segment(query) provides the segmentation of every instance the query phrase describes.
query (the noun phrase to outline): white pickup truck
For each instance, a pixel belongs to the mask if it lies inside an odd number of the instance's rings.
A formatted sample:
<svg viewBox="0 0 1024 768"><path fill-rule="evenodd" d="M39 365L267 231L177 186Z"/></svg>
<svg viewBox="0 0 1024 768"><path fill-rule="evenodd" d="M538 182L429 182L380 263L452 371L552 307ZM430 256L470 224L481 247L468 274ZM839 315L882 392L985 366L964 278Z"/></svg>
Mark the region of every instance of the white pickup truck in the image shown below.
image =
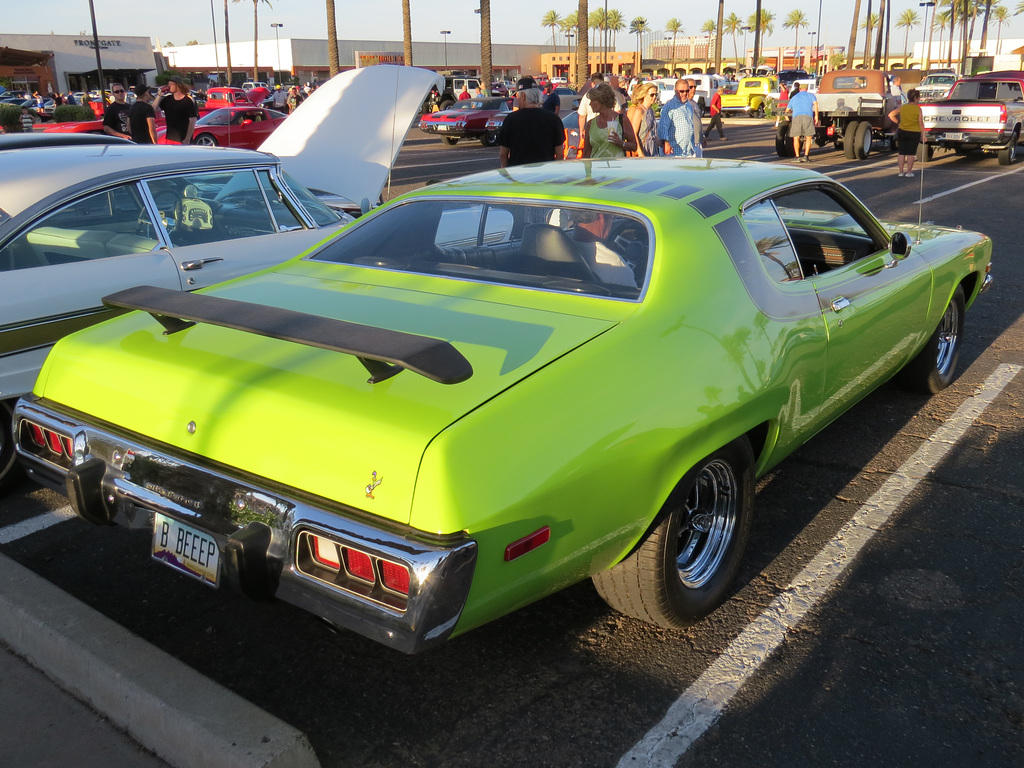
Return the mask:
<svg viewBox="0 0 1024 768"><path fill-rule="evenodd" d="M953 149L957 154L964 155L974 150L997 153L1000 165L1009 165L1015 161L1024 126L1024 72L1007 71L987 73L958 80L947 99L921 105L922 124L924 139L918 157L924 162L931 160L935 148Z"/></svg>

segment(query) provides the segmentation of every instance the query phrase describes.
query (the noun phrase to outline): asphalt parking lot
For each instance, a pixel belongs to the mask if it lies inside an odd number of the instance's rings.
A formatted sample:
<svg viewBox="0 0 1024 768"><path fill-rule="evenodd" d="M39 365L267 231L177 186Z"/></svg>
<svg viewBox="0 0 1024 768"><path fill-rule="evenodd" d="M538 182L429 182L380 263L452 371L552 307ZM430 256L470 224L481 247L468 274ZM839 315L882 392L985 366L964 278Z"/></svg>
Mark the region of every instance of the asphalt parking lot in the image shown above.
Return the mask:
<svg viewBox="0 0 1024 768"><path fill-rule="evenodd" d="M708 619L684 631L660 630L613 613L586 581L420 656L403 656L355 635L333 632L310 616L283 604L262 604L198 586L149 560L147 532L97 529L79 520L46 517L67 507L61 496L25 484L0 502L0 553L89 608L75 624L88 636L92 611L121 628L173 678L178 663L197 673L192 702L206 711L225 693L303 734L322 766L706 766L876 765L1003 766L1024 764L1024 662L1019 639L1024 617L1024 486L1021 408L1024 397L1024 263L1018 212L1024 163L1004 168L993 158L940 156L911 179L896 178L895 156L885 151L857 163L825 147L814 154L812 168L842 181L880 217L980 230L994 238L994 286L968 313L958 379L930 400L885 384L759 482L751 544L734 598ZM470 142L450 146L411 130L385 198L431 181L497 167L497 151ZM706 156L776 162L771 122L727 119L727 142L711 142ZM170 765L200 764L194 756L149 744L142 723L135 737ZM18 765L44 764L49 740L42 729ZM259 744L271 722L231 724L240 739ZM134 670L113 653L107 675L132 677ZM136 765L131 751L106 765Z"/></svg>

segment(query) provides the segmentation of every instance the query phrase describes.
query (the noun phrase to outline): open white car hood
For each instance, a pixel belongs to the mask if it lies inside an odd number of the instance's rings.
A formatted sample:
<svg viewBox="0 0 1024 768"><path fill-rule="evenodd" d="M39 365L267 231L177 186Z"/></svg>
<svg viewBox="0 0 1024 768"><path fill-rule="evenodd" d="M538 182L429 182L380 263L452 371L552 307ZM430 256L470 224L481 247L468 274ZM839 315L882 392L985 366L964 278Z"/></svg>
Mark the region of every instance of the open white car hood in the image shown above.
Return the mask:
<svg viewBox="0 0 1024 768"><path fill-rule="evenodd" d="M444 87L443 78L428 70L406 66L376 65L340 73L319 87L273 133L259 148L279 157L286 171L307 188L341 196L359 205L364 199L371 205L376 203L407 133L432 86Z"/></svg>

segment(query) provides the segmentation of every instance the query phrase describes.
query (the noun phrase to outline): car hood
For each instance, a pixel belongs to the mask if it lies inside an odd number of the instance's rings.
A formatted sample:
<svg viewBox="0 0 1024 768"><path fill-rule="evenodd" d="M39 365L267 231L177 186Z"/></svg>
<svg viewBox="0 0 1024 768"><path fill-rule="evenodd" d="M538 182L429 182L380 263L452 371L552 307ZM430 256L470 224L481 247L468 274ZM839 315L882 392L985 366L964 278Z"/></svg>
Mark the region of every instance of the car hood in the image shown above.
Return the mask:
<svg viewBox="0 0 1024 768"><path fill-rule="evenodd" d="M259 148L279 157L286 171L306 187L344 197L355 203L376 204L406 135L431 87L443 83L442 78L427 70L411 67L383 65L366 67L341 73L319 86Z"/></svg>
<svg viewBox="0 0 1024 768"><path fill-rule="evenodd" d="M35 394L109 424L225 465L405 524L409 522L417 474L425 450L442 431L478 408L502 407L494 401L500 393L614 326L616 320L568 314L562 302L557 312L480 299L480 285L468 285L463 296L433 294L429 288L432 279L406 275L407 286L368 283L377 271L315 262L292 262L282 268L218 287L205 293L250 304L299 309L306 313L449 341L472 364L472 375L461 383L444 385L406 369L381 383L369 384L367 370L351 355L202 323L170 335L146 313L136 312L66 337L52 351L36 385ZM382 483L371 495L366 489L375 479Z"/></svg>

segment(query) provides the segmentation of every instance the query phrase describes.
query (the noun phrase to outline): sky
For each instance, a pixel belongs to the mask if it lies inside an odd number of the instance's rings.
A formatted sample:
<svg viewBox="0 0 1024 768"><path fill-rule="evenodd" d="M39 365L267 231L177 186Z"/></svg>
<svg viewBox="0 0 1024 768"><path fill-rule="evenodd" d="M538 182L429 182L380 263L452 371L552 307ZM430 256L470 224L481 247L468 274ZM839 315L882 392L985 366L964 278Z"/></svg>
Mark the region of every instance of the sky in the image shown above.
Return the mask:
<svg viewBox="0 0 1024 768"><path fill-rule="evenodd" d="M211 0L177 0L169 5L127 3L122 0L94 0L99 37L148 36L155 41L183 45L191 40L212 44ZM513 3L492 0L492 43L551 44L551 32L539 24L549 9L565 16L578 8L573 0L517 0ZM476 0L411 0L413 41L441 42L440 29L451 30L449 42L479 42L479 16L473 11L480 6ZM91 33L88 0L39 0L18 8L17 14L4 14L4 32L11 34L67 34ZM370 5L349 0L335 0L338 37L342 39L402 40L401 0L377 0ZM325 0L275 0L270 5L259 3L260 39L275 37L270 23L281 23L280 38L326 38ZM669 2L664 0L609 0L608 9L618 8L628 22L641 15L653 29L660 31L671 17L679 18L687 35L699 34L703 23L717 14L717 4ZM806 33L817 28L819 0L763 0L762 7L776 14L775 33L765 41L769 45L790 45L795 33L781 24L791 10L803 10L811 25L800 32L801 43L807 40ZM822 5L821 38L829 44L845 45L849 35L854 0L829 0ZM234 41L253 40L253 4L247 0L228 3L231 36ZM755 0L726 0L725 15L735 12L745 19L754 13ZM1024 37L1024 13L1002 29L1002 39ZM223 42L224 0L212 0L219 42ZM893 0L893 21L909 7L924 15L916 0ZM617 48L632 50L636 38L620 32ZM902 47L903 31L892 28L890 48ZM911 32L910 43L921 40L923 24ZM589 0L590 11L604 7L602 0ZM1003 0L1003 4L1012 11L1018 0ZM862 16L866 9L866 0L862 0ZM979 22L975 37L981 37ZM997 36L993 27L990 38Z"/></svg>

